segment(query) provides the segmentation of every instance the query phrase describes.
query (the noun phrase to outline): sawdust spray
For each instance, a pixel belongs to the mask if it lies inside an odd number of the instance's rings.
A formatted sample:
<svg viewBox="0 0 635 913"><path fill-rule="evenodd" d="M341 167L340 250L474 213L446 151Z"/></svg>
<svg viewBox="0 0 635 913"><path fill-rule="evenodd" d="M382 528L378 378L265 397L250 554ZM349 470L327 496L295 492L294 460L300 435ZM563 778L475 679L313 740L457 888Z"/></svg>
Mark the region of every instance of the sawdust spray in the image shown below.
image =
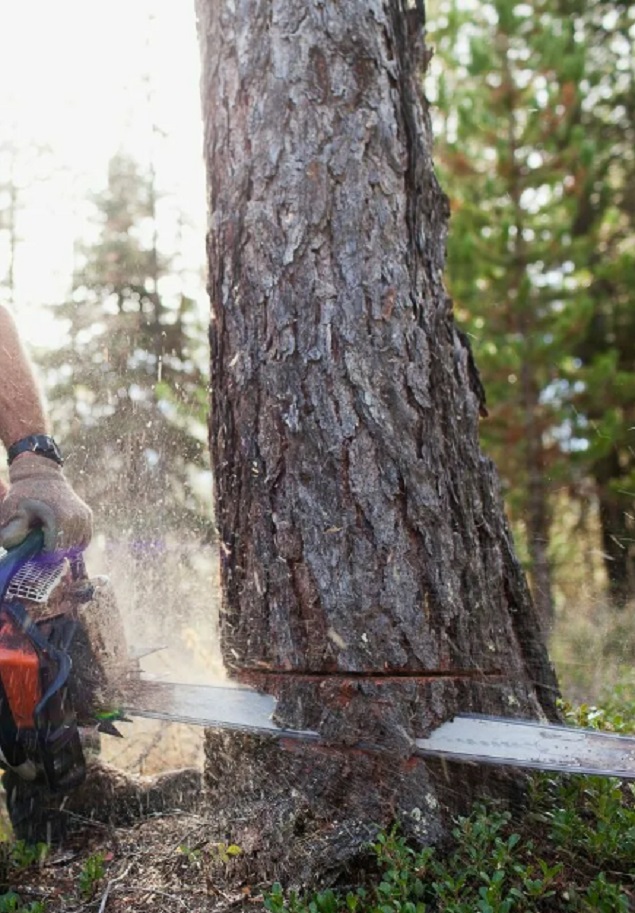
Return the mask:
<svg viewBox="0 0 635 913"><path fill-rule="evenodd" d="M108 539L102 534L96 536L85 557L89 575L106 574L111 580L124 624L131 653L140 655L140 667L160 680L193 683L212 683L224 677L218 638L218 609L220 597L217 547L203 544L195 534L184 533L177 536L169 533L159 541L141 544L126 538ZM136 718L132 724L121 724L124 739L102 737L102 756L124 770L146 774L202 763L203 728Z"/></svg>

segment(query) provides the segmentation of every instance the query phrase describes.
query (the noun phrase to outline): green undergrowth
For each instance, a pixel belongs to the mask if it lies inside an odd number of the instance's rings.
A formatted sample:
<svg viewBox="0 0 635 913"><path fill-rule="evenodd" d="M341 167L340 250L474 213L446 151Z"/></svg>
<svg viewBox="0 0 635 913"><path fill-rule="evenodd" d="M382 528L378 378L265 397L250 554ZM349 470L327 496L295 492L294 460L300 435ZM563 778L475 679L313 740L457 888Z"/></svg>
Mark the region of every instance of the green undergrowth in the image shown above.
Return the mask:
<svg viewBox="0 0 635 913"><path fill-rule="evenodd" d="M47 913L47 904L43 901L33 901L25 900L20 890L10 887L19 880L19 876L28 870L44 864L49 854L49 846L44 843L32 845L20 840L7 839L0 842L0 913ZM92 900L105 873L105 857L102 852L92 854L85 859L77 877L75 894L79 903L87 904Z"/></svg>
<svg viewBox="0 0 635 913"><path fill-rule="evenodd" d="M32 845L20 840L3 839L0 843L0 913L45 913L45 905L39 901L24 901L20 895L9 887L16 881L20 874L31 868L42 864L48 854L48 846L43 843Z"/></svg>
<svg viewBox="0 0 635 913"><path fill-rule="evenodd" d="M470 815L456 820L448 847L415 849L396 831L381 834L370 848L373 875L365 876L364 882L344 891L327 890L305 896L284 893L280 885L275 885L264 901L269 913L578 913L624 913L635 910L635 785L610 778L583 776L535 774L530 779L526 809L515 816L494 804L476 806ZM621 733L635 732L635 687L616 688L601 708L585 706L575 709L564 706L565 717L572 724Z"/></svg>
<svg viewBox="0 0 635 913"><path fill-rule="evenodd" d="M33 901L24 903L19 895L12 891L0 895L0 913L46 913L46 907L44 903L40 901Z"/></svg>

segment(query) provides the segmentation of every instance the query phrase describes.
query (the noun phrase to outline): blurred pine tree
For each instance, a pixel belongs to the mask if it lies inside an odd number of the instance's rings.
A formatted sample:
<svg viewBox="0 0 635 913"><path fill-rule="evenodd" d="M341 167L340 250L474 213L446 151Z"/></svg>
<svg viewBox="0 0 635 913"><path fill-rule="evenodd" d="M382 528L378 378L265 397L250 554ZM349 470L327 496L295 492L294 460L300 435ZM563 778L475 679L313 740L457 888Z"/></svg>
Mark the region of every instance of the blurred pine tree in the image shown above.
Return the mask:
<svg viewBox="0 0 635 913"><path fill-rule="evenodd" d="M54 306L54 315L66 325L66 340L57 350L39 359L50 374L49 396L56 431L64 443L69 474L95 511L97 527L112 537L124 538L141 552L159 548L167 530L191 530L210 535L211 524L192 484L194 470L207 466L205 420L207 409L207 384L202 370L205 333L193 300L180 293L178 277L170 272L169 260L158 250L154 175L142 173L137 163L121 153L110 161L107 189L96 198L98 233L94 243L81 247L70 300Z"/></svg>

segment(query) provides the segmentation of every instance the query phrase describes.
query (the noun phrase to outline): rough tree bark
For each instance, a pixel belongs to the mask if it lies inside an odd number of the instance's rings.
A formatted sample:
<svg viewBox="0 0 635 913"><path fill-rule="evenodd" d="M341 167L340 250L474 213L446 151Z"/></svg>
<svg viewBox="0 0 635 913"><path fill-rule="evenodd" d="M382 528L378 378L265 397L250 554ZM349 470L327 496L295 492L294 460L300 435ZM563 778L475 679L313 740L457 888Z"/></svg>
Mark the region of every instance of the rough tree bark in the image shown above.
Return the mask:
<svg viewBox="0 0 635 913"><path fill-rule="evenodd" d="M469 795L478 772L445 780L433 766L410 759L410 741L460 710L556 718L556 685L540 635L540 626L503 517L494 469L478 447L478 393L467 348L457 333L442 279L448 206L433 173L428 110L419 94L420 26L405 0L197 0L203 63L202 89L210 214L209 245L213 400L210 433L222 558L222 650L230 674L279 695L279 713L288 724L321 729L330 748L284 748L247 736L208 734L206 776L216 820L243 849L238 871L302 881L338 867L380 826L398 817L422 841L442 833L444 810ZM346 749L361 741L381 746L377 753Z"/></svg>

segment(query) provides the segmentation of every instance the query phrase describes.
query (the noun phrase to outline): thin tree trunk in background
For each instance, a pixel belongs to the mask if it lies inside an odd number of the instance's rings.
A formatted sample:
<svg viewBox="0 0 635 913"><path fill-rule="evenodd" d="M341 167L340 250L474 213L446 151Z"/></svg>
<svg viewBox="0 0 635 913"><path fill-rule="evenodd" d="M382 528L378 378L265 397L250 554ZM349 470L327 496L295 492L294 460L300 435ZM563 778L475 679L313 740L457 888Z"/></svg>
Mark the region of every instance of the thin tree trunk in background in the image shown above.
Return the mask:
<svg viewBox="0 0 635 913"><path fill-rule="evenodd" d="M604 459L597 461L593 468L597 488L604 563L608 585L609 597L616 608L623 608L626 602L635 595L635 568L633 558L633 548L634 532L629 520L629 499L615 491L612 486L623 474L617 453L614 449Z"/></svg>
<svg viewBox="0 0 635 913"><path fill-rule="evenodd" d="M527 491L525 525L527 532L527 545L531 563L530 575L533 598L545 632L550 630L554 622L555 612L553 596L552 571L549 550L551 523L545 466L545 458L539 414L539 399L530 367L524 364L521 368L521 393L525 422L525 435L524 448L527 477Z"/></svg>
<svg viewBox="0 0 635 913"><path fill-rule="evenodd" d="M0 278L0 301L12 307L15 303L15 271L18 242L17 227L17 221L19 198L19 192L16 183L15 167L16 153L13 145L9 143L4 149L8 163L7 174L2 176L4 180L1 189L5 192L8 199L8 204L0 213L0 228L7 234L7 252L6 265L2 263Z"/></svg>
<svg viewBox="0 0 635 913"><path fill-rule="evenodd" d="M531 563L532 594L546 633L554 626L555 610L553 598L552 568L549 556L550 523L548 501L544 478L535 467L530 470L528 482L527 518L526 523L528 535L528 547Z"/></svg>
<svg viewBox="0 0 635 913"><path fill-rule="evenodd" d="M279 715L290 725L320 729L332 748L297 747L291 752L252 736L207 734L207 780L216 819L244 850L238 866L262 876L308 879L338 865L361 847L377 827L398 817L420 841L434 840L444 828L444 810L477 788L478 771L466 767L456 788L410 754L410 741L460 710L555 718L557 689L540 634L540 626L504 520L494 469L478 448L478 395L470 386L467 351L456 332L442 277L448 205L433 175L428 111L419 96L418 37L407 30L406 4L393 0L243 0L197 0L203 60L202 90L210 213L209 245L213 398L210 435L222 560L221 649L230 674L279 695ZM383 753L346 750L361 740L383 746Z"/></svg>
<svg viewBox="0 0 635 913"><path fill-rule="evenodd" d="M527 482L526 516L527 543L531 564L530 574L534 602L545 631L549 631L554 619L551 566L548 551L550 536L550 516L545 471L545 457L540 419L539 387L531 335L537 332L534 314L535 303L529 296L527 278L528 260L524 226L525 212L521 202L523 190L522 174L524 166L519 158L518 115L517 103L520 99L509 66L509 57L506 57L506 80L511 100L507 128L507 135L510 158L510 195L513 202L514 216L513 257L510 264L508 293L514 304L512 311L515 317L516 328L525 344L525 356L521 365L520 402L523 413L525 436L523 451Z"/></svg>

